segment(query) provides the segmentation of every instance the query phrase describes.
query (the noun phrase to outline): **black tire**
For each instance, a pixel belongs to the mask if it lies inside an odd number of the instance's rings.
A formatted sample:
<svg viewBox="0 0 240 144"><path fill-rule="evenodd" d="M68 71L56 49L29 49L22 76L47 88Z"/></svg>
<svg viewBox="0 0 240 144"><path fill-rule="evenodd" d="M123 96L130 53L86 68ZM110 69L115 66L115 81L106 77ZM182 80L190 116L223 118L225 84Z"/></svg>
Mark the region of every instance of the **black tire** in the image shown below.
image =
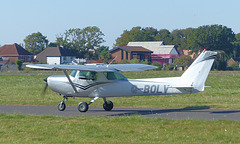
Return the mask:
<svg viewBox="0 0 240 144"><path fill-rule="evenodd" d="M58 105L58 110L60 111L64 111L66 107L66 104L64 102L60 102Z"/></svg>
<svg viewBox="0 0 240 144"><path fill-rule="evenodd" d="M103 103L103 108L107 111L111 111L113 107L113 103L109 100Z"/></svg>
<svg viewBox="0 0 240 144"><path fill-rule="evenodd" d="M78 109L80 112L84 112L88 111L89 106L88 105L86 102L80 102L78 106Z"/></svg>

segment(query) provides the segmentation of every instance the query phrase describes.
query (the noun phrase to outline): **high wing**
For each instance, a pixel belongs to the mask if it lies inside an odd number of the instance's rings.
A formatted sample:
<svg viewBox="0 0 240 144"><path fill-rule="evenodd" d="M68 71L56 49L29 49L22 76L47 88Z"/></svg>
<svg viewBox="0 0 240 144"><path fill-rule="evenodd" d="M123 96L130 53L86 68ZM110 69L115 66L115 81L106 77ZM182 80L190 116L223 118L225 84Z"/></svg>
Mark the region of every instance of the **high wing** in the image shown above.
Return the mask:
<svg viewBox="0 0 240 144"><path fill-rule="evenodd" d="M30 65L26 65L26 67L38 69L54 69L71 70L81 70L98 71L115 71L113 70L122 71L140 71L149 70L157 68L158 67L150 65L142 64L116 64L108 65L104 64L96 65L57 65L39 64L28 64Z"/></svg>

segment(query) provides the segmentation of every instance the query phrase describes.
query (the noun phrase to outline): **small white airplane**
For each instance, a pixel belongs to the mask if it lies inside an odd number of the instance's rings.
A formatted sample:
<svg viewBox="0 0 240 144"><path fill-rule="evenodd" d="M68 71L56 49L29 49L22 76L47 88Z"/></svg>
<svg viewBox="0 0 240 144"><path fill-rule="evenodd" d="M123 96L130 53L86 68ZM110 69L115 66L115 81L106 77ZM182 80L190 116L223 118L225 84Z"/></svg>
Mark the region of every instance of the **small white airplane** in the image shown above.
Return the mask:
<svg viewBox="0 0 240 144"><path fill-rule="evenodd" d="M198 93L204 91L205 86L205 82L214 61L214 59L217 54L217 52L208 51L204 50L198 57L190 66L180 77L160 78L134 79L128 79L118 71L138 71L149 70L157 68L157 67L149 65L139 64L123 64L101 65L58 65L36 64L31 64L26 66L30 68L43 69L62 69L65 75L59 76L50 76L43 81L46 81L46 85L45 90L48 85L50 89L58 93L63 96L63 100L58 105L58 110L63 111L66 109L65 100L69 97L88 97L93 99L88 103L84 102L80 102L77 109L81 112L86 112L88 109L90 104L99 98L103 98L104 102L102 107L107 111L111 111L113 107L113 103L109 100L106 100L106 98L111 97L123 97L135 96L158 95L186 94ZM69 76L66 71L66 70L73 70Z"/></svg>

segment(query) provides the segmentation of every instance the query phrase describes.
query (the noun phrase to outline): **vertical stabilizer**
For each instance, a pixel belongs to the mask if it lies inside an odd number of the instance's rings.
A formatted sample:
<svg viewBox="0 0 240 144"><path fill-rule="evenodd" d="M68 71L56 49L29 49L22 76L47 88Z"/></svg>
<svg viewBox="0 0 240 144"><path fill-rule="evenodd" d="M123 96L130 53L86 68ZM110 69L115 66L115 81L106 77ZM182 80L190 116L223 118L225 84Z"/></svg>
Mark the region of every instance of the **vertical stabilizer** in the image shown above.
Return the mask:
<svg viewBox="0 0 240 144"><path fill-rule="evenodd" d="M205 83L209 73L214 61L215 56L216 58L217 52L207 51L203 51L198 57L190 66L183 74L181 77L182 81L187 82L185 83L189 84L199 91L203 91L204 89Z"/></svg>

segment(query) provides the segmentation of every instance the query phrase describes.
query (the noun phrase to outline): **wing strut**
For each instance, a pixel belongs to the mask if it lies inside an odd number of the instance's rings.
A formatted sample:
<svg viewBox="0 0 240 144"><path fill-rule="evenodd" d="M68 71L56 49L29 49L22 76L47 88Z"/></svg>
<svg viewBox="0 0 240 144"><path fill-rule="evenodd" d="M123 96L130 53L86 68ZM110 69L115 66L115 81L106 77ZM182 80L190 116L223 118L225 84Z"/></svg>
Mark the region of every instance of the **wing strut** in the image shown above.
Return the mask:
<svg viewBox="0 0 240 144"><path fill-rule="evenodd" d="M63 71L67 78L75 93L78 93L76 87L74 86L72 81L66 71L67 70L63 70Z"/></svg>

